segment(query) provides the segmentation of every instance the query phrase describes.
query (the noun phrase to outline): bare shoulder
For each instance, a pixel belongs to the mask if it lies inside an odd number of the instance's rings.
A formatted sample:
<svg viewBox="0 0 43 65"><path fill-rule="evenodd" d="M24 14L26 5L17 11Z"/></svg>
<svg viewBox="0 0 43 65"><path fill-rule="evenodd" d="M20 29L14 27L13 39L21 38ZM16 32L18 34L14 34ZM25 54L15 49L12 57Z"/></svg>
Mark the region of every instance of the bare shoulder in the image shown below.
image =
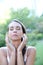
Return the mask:
<svg viewBox="0 0 43 65"><path fill-rule="evenodd" d="M5 47L1 47L0 50L0 65L7 65L7 59L6 52L7 48Z"/></svg>
<svg viewBox="0 0 43 65"><path fill-rule="evenodd" d="M29 46L28 45L27 50L31 49L29 50L35 50L36 52L36 48L33 46Z"/></svg>
<svg viewBox="0 0 43 65"><path fill-rule="evenodd" d="M28 55L31 54L36 54L36 48L32 46L28 46L26 50Z"/></svg>
<svg viewBox="0 0 43 65"><path fill-rule="evenodd" d="M7 51L7 47L0 47L0 54L6 56Z"/></svg>

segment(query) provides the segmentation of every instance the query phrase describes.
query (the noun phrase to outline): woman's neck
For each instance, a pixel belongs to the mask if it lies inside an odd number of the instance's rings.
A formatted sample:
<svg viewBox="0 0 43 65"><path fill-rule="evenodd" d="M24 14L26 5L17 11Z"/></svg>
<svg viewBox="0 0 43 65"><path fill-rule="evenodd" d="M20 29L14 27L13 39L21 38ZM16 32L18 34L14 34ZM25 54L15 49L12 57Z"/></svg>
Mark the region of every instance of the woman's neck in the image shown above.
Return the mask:
<svg viewBox="0 0 43 65"><path fill-rule="evenodd" d="M17 49L21 42L21 40L15 40L17 41L12 41L13 47L15 47ZM9 57L12 51L12 49L9 45L8 48Z"/></svg>
<svg viewBox="0 0 43 65"><path fill-rule="evenodd" d="M18 48L19 44L20 46L21 40L15 40L13 41L12 42L13 46L15 46L15 48Z"/></svg>

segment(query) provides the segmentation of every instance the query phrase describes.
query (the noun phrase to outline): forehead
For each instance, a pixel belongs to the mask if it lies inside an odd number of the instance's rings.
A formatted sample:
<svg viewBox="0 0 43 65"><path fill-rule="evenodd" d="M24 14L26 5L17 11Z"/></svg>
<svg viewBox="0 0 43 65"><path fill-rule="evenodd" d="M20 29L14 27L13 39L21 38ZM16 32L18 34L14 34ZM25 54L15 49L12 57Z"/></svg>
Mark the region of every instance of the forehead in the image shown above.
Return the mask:
<svg viewBox="0 0 43 65"><path fill-rule="evenodd" d="M9 27L14 27L18 26L21 27L21 24L17 22L11 22L9 25Z"/></svg>

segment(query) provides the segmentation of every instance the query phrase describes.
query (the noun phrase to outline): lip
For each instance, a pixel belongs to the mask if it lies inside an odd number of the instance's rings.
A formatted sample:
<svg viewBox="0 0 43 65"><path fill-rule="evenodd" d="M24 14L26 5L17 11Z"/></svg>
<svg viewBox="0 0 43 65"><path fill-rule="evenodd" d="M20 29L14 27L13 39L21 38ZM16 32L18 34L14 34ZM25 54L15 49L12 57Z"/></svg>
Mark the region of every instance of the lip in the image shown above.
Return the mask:
<svg viewBox="0 0 43 65"><path fill-rule="evenodd" d="M12 36L17 36L17 34L13 34Z"/></svg>

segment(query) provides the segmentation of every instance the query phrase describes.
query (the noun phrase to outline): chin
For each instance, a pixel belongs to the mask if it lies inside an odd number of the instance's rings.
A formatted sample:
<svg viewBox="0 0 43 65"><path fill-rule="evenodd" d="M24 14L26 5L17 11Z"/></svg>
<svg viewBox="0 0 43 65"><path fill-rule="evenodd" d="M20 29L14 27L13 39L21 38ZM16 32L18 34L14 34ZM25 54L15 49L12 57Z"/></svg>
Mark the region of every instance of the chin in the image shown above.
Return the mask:
<svg viewBox="0 0 43 65"><path fill-rule="evenodd" d="M13 41L17 41L19 39L15 38L12 38Z"/></svg>

